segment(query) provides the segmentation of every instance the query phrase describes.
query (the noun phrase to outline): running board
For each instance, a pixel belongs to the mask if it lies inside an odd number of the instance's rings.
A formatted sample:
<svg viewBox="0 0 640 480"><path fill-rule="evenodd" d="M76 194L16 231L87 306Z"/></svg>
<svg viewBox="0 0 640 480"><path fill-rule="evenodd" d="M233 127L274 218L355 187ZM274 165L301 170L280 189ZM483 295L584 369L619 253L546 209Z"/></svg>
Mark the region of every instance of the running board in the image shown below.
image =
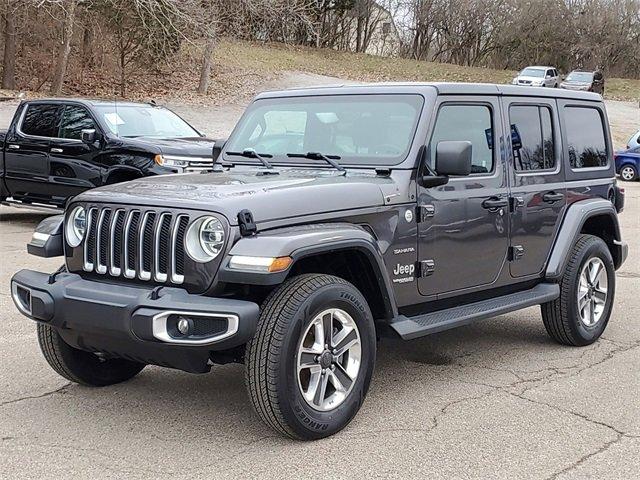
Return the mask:
<svg viewBox="0 0 640 480"><path fill-rule="evenodd" d="M15 200L11 198L7 198L6 200L0 202L0 205L26 209L43 212L50 213L64 213L64 208L53 205L46 204L35 202L24 202L19 200Z"/></svg>
<svg viewBox="0 0 640 480"><path fill-rule="evenodd" d="M482 320L554 300L559 297L560 290L558 284L542 283L531 289L464 305L412 317L407 317L400 314L390 325L404 340L408 340L469 324L477 320Z"/></svg>

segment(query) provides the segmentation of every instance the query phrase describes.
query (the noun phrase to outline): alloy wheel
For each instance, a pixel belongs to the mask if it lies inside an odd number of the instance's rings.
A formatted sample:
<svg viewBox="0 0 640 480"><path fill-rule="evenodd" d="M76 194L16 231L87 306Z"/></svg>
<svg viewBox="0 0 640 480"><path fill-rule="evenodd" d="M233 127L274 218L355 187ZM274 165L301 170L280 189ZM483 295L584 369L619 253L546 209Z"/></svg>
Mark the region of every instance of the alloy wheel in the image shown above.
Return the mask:
<svg viewBox="0 0 640 480"><path fill-rule="evenodd" d="M621 176L624 180L628 181L632 180L635 176L635 171L632 167L628 166L625 166L621 171Z"/></svg>
<svg viewBox="0 0 640 480"><path fill-rule="evenodd" d="M592 327L598 323L602 317L605 307L607 298L608 286L607 270L602 260L597 257L592 257L586 262L581 271L577 296L578 304L578 310L581 322L588 327Z"/></svg>
<svg viewBox="0 0 640 480"><path fill-rule="evenodd" d="M332 308L323 311L315 316L301 337L297 354L297 369L296 373L299 389L308 406L320 411L330 411L342 404L349 394L358 376L362 354L362 346L358 328L352 317L346 311L336 308Z"/></svg>

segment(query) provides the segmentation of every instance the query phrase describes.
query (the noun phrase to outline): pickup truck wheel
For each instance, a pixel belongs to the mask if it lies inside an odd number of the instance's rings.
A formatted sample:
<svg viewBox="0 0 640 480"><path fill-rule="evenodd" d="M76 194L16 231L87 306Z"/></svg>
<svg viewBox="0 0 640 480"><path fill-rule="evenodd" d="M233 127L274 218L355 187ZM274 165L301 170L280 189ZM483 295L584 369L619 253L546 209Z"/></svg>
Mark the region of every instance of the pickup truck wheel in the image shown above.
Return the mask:
<svg viewBox="0 0 640 480"><path fill-rule="evenodd" d="M87 386L100 387L119 383L130 379L140 372L146 365L123 359L111 358L101 358L95 354L74 348L67 344L61 337L56 330L49 325L38 323L37 327L38 339L41 350L49 365L61 376L73 382Z"/></svg>
<svg viewBox="0 0 640 480"><path fill-rule="evenodd" d="M560 297L541 306L543 321L548 334L560 344L575 346L584 346L595 342L602 334L609 320L611 314L615 289L615 270L610 251L602 239L592 235L580 235L574 247L560 283Z"/></svg>
<svg viewBox="0 0 640 480"><path fill-rule="evenodd" d="M346 426L359 410L368 390L375 362L376 337L372 314L363 296L353 285L338 277L321 274L304 274L288 280L270 294L263 306L256 333L248 345L245 359L247 388L254 408L264 422L282 434L297 439L318 439L334 434Z"/></svg>

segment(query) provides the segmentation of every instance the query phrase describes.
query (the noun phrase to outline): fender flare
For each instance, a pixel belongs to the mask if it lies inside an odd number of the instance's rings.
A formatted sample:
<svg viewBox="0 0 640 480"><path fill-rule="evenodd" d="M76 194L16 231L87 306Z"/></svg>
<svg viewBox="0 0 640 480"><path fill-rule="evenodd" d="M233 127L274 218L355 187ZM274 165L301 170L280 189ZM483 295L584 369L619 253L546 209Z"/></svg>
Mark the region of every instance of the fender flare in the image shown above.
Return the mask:
<svg viewBox="0 0 640 480"><path fill-rule="evenodd" d="M619 268L626 258L627 252L627 245L622 241L617 213L613 204L607 200L600 198L581 200L569 206L557 235L547 264L545 278L552 280L558 280L562 275L568 262L572 247L580 234L586 222L591 218L598 216L606 216L611 220L613 227L612 237L614 245L608 245L614 259L615 269Z"/></svg>
<svg viewBox="0 0 640 480"><path fill-rule="evenodd" d="M374 272L382 298L386 314L390 318L397 316L397 307L394 294L378 243L374 236L362 227L347 223L338 223L334 224L317 224L277 229L242 238L234 244L222 263L218 272L218 280L222 282L255 285L277 285L283 282L291 272L291 268L301 259L320 254L345 250L356 250L364 254ZM229 268L229 262L232 255L239 255L269 257L279 257L290 256L294 261L285 271L274 273L233 270Z"/></svg>

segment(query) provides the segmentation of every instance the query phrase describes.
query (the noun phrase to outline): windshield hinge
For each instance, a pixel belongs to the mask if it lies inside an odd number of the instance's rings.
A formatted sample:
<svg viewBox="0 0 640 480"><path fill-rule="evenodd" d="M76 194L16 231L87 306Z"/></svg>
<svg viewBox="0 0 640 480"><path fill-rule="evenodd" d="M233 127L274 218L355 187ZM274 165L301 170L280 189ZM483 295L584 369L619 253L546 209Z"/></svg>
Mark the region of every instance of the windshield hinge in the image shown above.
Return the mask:
<svg viewBox="0 0 640 480"><path fill-rule="evenodd" d="M241 236L251 236L257 234L257 227L254 221L253 216L250 210L244 209L239 212L237 218Z"/></svg>

